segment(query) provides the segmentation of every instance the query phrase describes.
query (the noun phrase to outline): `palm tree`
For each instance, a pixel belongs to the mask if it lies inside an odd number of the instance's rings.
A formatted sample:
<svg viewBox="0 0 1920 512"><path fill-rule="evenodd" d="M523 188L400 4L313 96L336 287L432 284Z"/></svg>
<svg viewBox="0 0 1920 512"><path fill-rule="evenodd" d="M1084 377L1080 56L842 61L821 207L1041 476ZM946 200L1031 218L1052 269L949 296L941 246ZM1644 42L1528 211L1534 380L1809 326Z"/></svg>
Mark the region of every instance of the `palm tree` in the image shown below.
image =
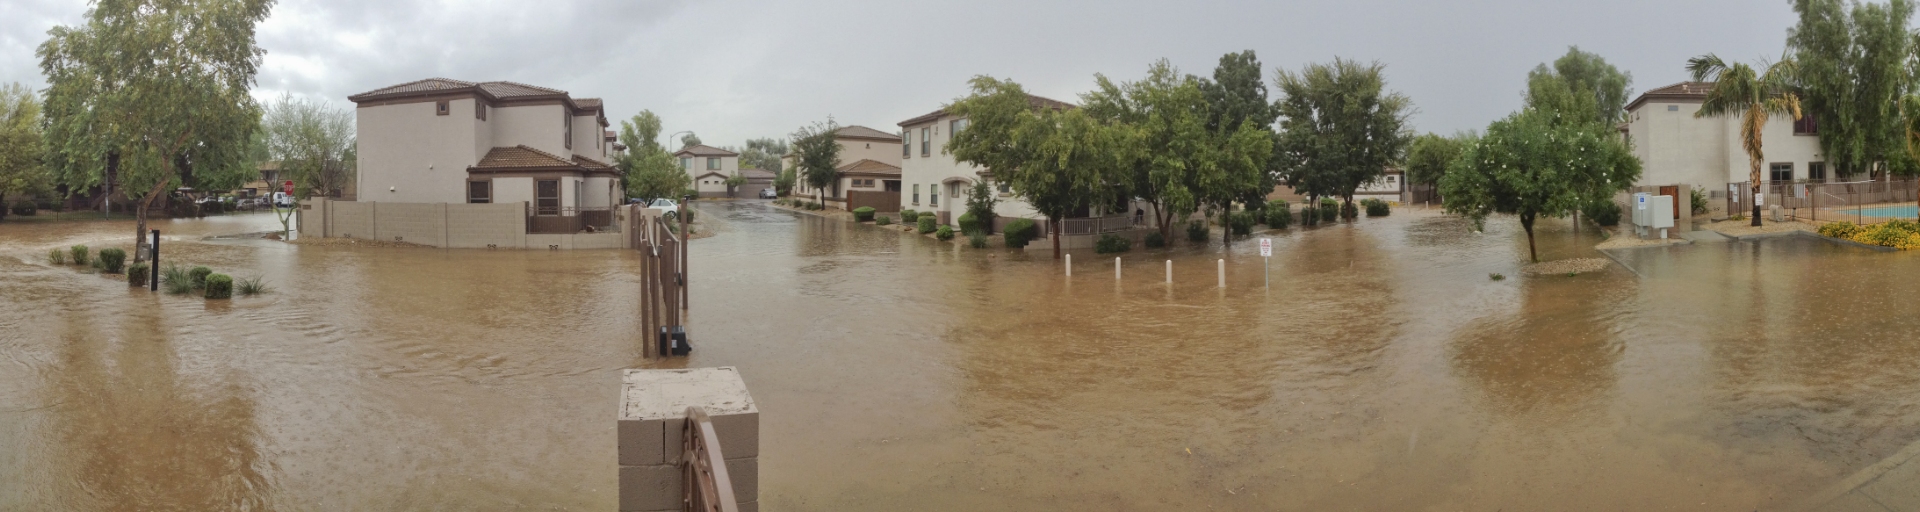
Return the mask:
<svg viewBox="0 0 1920 512"><path fill-rule="evenodd" d="M1788 81L1793 68L1792 61L1786 60L1769 65L1764 64L1765 74L1757 74L1753 68L1743 63L1728 64L1715 55L1710 54L1688 60L1687 68L1695 81L1712 82L1706 98L1696 113L1695 118L1725 115L1741 115L1741 143L1750 159L1750 187L1757 197L1760 193L1761 168L1764 157L1762 150L1762 134L1769 117L1774 114L1789 114L1796 120L1801 118L1800 100ZM1752 226L1761 226L1759 200L1753 200Z"/></svg>

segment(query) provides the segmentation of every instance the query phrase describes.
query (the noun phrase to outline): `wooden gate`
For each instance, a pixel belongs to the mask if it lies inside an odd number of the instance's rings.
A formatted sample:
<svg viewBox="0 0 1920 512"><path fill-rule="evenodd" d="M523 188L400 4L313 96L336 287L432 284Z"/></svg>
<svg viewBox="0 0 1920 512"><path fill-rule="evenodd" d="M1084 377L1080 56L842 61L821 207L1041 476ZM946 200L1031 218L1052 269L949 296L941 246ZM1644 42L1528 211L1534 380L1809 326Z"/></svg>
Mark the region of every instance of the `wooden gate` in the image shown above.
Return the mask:
<svg viewBox="0 0 1920 512"><path fill-rule="evenodd" d="M900 194L896 192L870 191L846 191L848 210L864 207L872 207L877 212L890 213L900 211Z"/></svg>
<svg viewBox="0 0 1920 512"><path fill-rule="evenodd" d="M1661 186L1659 189L1659 195L1663 195L1671 197L1673 204L1673 212L1674 220L1679 220L1681 211L1681 199L1678 195L1679 190L1678 186ZM1691 200L1689 197L1687 204L1690 209L1691 206Z"/></svg>

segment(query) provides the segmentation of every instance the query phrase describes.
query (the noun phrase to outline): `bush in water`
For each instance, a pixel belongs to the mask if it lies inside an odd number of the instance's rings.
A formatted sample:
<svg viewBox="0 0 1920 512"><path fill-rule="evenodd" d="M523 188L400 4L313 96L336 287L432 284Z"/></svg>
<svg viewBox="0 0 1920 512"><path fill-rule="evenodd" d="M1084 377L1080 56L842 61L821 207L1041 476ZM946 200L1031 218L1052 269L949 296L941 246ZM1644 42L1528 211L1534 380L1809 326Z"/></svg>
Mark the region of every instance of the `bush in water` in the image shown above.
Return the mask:
<svg viewBox="0 0 1920 512"><path fill-rule="evenodd" d="M231 277L223 274L209 274L205 280L205 298L210 299L226 299L230 298L233 290L233 281Z"/></svg>

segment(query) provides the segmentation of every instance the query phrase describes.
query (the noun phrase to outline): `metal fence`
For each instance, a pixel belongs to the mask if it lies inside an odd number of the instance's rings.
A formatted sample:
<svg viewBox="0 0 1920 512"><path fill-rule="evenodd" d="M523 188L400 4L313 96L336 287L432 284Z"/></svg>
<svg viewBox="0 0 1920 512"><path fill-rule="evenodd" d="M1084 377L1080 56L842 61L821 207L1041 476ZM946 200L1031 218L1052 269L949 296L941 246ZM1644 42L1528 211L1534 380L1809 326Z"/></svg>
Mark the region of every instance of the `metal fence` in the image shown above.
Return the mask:
<svg viewBox="0 0 1920 512"><path fill-rule="evenodd" d="M1778 205L1795 218L1815 221L1846 220L1863 223L1883 221L1891 217L1873 214L1891 210L1878 210L1876 206L1899 206L1916 203L1916 180L1840 182L1825 180L1764 181L1765 205ZM1748 183L1730 184L1732 195L1727 199L1730 213L1744 214L1751 211L1753 194Z"/></svg>
<svg viewBox="0 0 1920 512"><path fill-rule="evenodd" d="M632 247L641 256L641 311L642 327L648 349L641 352L648 355L664 351L665 347L655 347L660 341L660 336L685 332L682 313L686 306L686 263L684 257L684 242L669 224L676 222L637 205L629 206L629 238Z"/></svg>
<svg viewBox="0 0 1920 512"><path fill-rule="evenodd" d="M529 203L527 210L527 219L526 232L530 234L571 234L589 230L600 231L613 227L613 207L539 207Z"/></svg>
<svg viewBox="0 0 1920 512"><path fill-rule="evenodd" d="M1061 232L1066 235L1089 235L1123 231L1134 227L1133 215L1128 214L1119 214L1100 217L1077 218L1063 219Z"/></svg>

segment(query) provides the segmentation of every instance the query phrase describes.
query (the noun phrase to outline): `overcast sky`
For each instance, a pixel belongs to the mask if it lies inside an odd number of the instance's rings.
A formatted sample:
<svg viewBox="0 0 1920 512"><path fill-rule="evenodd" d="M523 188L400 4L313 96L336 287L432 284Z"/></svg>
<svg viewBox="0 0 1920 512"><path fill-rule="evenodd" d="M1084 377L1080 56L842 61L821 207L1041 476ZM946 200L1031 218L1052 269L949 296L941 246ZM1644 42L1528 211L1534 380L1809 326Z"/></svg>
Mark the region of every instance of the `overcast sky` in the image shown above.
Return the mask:
<svg viewBox="0 0 1920 512"><path fill-rule="evenodd" d="M604 97L613 125L645 108L662 116L667 131L694 130L711 145L739 145L745 138L786 135L803 124L828 118L894 132L900 121L932 111L964 94L967 79L977 73L1015 79L1034 93L1072 102L1092 85L1095 72L1120 80L1138 79L1152 61L1165 57L1187 74L1209 75L1220 54L1252 48L1266 66L1269 89L1274 68L1293 69L1338 57L1384 62L1390 88L1411 96L1417 110L1411 121L1417 131L1449 132L1479 128L1517 108L1527 70L1562 55L1570 44L1598 53L1632 75L1635 93L1683 80L1685 58L1709 52L1740 60L1777 59L1793 17L1787 0L1672 0L1240 1L1101 1L971 0L955 2L725 0L684 1L281 0L259 31L259 43L267 52L255 96L266 100L287 91L351 107L347 95L432 76L472 81L509 80L566 90L576 97ZM45 86L34 51L52 25L79 23L88 4L74 0L9 0L0 23L0 81Z"/></svg>

